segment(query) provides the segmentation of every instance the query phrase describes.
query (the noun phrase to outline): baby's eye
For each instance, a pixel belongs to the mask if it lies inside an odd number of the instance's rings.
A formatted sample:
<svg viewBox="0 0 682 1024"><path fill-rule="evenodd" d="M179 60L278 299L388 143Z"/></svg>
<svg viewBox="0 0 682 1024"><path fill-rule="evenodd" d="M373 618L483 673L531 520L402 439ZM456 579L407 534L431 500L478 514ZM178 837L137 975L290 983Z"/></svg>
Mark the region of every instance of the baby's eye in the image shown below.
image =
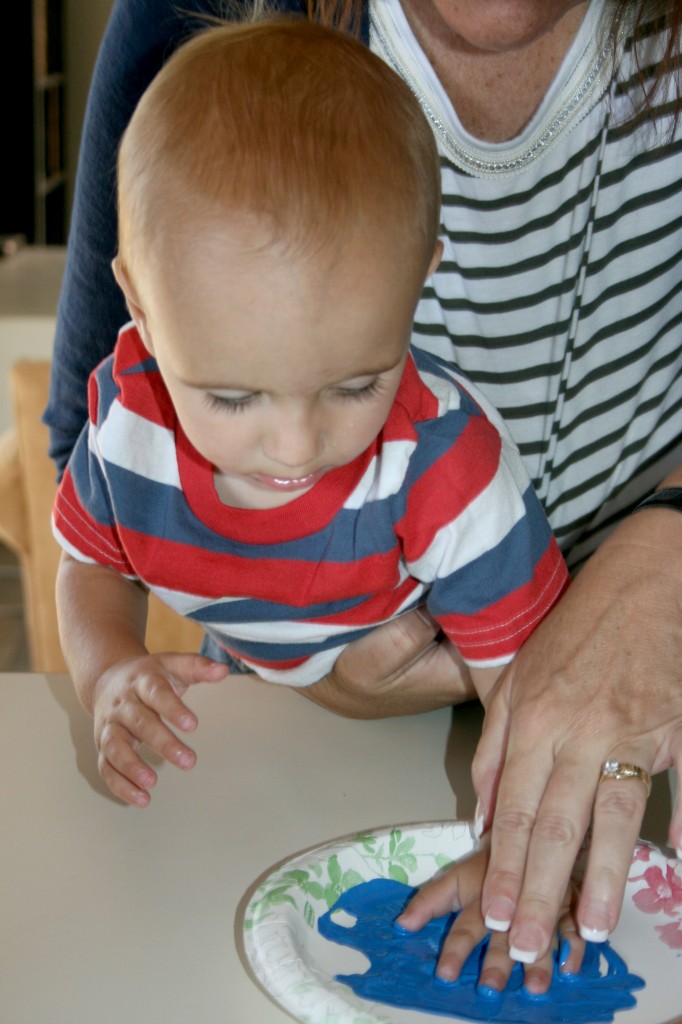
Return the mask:
<svg viewBox="0 0 682 1024"><path fill-rule="evenodd" d="M375 395L381 391L383 386L383 382L381 378L377 377L368 383L357 387L337 387L336 392L342 399L361 400L369 398Z"/></svg>
<svg viewBox="0 0 682 1024"><path fill-rule="evenodd" d="M243 411L258 398L257 393L251 393L234 397L230 397L207 392L204 396L205 400L211 409L220 411L235 412Z"/></svg>

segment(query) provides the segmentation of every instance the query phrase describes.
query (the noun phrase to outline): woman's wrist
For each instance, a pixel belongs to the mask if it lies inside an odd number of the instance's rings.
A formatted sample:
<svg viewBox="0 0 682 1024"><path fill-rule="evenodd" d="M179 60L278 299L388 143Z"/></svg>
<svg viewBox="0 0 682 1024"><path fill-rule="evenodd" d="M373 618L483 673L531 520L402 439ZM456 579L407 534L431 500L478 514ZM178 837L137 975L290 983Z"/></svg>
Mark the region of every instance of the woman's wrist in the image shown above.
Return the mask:
<svg viewBox="0 0 682 1024"><path fill-rule="evenodd" d="M664 487L651 493L638 504L633 511L636 512L646 509L660 507L672 509L682 512L682 486L671 486Z"/></svg>

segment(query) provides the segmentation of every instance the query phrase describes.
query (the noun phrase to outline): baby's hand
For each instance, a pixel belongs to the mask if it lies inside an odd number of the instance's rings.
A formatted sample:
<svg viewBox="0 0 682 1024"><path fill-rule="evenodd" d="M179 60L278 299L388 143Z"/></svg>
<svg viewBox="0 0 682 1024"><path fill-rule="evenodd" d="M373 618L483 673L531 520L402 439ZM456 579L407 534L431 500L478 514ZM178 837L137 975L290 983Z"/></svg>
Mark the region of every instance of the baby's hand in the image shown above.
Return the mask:
<svg viewBox="0 0 682 1024"><path fill-rule="evenodd" d="M142 743L167 761L185 770L192 768L197 758L193 751L176 737L173 728L189 734L198 726L196 717L180 698L191 685L202 682L216 682L224 679L228 672L227 666L195 654L167 653L137 657L112 666L99 679L95 688L93 708L95 742L98 753L98 766L100 774L112 792L125 802L140 807L146 806L150 799L149 791L157 782L156 774L137 752Z"/></svg>
<svg viewBox="0 0 682 1024"><path fill-rule="evenodd" d="M457 979L470 953L488 933L480 911L480 896L488 860L488 849L483 849L457 864L420 888L396 923L411 931L417 931L434 918L460 911L444 942L436 970L437 976L450 982ZM478 981L478 988L502 992L516 962L510 957L507 933L493 930ZM560 970L568 974L577 974L581 966L585 944L577 933L570 911L570 898L567 894L559 921L559 937L563 944ZM553 963L551 950L545 956L524 967L524 987L532 994L544 994L551 984Z"/></svg>

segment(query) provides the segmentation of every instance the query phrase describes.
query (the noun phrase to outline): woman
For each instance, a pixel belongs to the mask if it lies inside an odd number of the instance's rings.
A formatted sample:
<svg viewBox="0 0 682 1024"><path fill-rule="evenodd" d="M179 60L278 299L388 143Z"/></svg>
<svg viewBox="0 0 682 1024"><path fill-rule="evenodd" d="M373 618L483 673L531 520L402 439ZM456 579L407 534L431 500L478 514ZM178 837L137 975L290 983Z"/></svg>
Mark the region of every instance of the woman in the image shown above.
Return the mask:
<svg viewBox="0 0 682 1024"><path fill-rule="evenodd" d="M474 763L480 829L494 827L482 908L490 925L510 932L510 945L528 962L546 950L569 875L592 815L592 847L576 919L585 938L603 938L616 924L631 855L646 805L648 773L682 766L682 625L679 612L682 571L682 441L679 325L682 319L682 230L676 61L682 17L676 3L539 0L373 0L369 3L319 3L319 16L347 22L412 85L433 125L442 156L444 260L421 297L415 329L417 343L454 359L500 409L512 430L568 562L579 574L554 612L536 631L498 687ZM52 430L52 455L62 468L86 415L86 376L109 350L127 313L108 268L116 249L113 177L117 142L141 92L169 53L216 8L210 1L188 0L180 16L174 0L117 0L101 49L88 105L46 421ZM438 644L433 626L414 614L358 643L308 695L333 710L358 717L411 712L456 703L447 648ZM670 843L682 850L682 805L678 801L670 827ZM637 504L656 487L666 488L654 503L630 516ZM292 0L278 6L293 11L306 6Z"/></svg>

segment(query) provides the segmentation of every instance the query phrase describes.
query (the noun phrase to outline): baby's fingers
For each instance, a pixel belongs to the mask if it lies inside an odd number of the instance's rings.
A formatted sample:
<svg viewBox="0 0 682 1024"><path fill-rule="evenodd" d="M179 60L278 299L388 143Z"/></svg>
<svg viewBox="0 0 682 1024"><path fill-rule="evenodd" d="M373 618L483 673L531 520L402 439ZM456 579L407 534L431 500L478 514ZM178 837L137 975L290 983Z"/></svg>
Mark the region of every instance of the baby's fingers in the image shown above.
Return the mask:
<svg viewBox="0 0 682 1024"><path fill-rule="evenodd" d="M576 975L580 972L585 944L578 934L573 917L567 910L562 916L559 923L559 933L549 950L532 964L519 964L509 957L509 938L507 933L492 932L479 977L478 991L493 997L503 991L509 980L512 970L523 970L523 984L526 991L533 995L544 995L551 985L557 953L557 940L559 972Z"/></svg>
<svg viewBox="0 0 682 1024"><path fill-rule="evenodd" d="M194 714L180 698L187 688L188 683L183 679L181 674L173 671L179 658L163 655L158 657L158 662L154 661L146 671L138 672L134 680L133 691L137 699L144 708L149 708L160 718L167 722L173 727L185 732L191 732L196 728L197 720ZM143 741L149 742L135 730L134 723L127 724L133 734ZM144 725L141 713L141 725Z"/></svg>
<svg viewBox="0 0 682 1024"><path fill-rule="evenodd" d="M464 861L460 861L421 887L411 900L396 922L400 926L410 931L417 931L433 919L463 908L473 902L478 907L483 879L487 862L487 851L479 851Z"/></svg>
<svg viewBox="0 0 682 1024"><path fill-rule="evenodd" d="M172 687L162 676L156 676L153 682L143 677L137 681L129 698L122 702L117 716L106 724L100 736L99 748L114 768L122 774L129 777L129 772L140 760L136 752L138 746L143 744L160 757L182 769L189 769L194 765L196 757L192 749L179 739L165 721L170 717L171 724L186 731L191 731L196 725L196 719L173 692ZM182 710L177 709L176 701Z"/></svg>
<svg viewBox="0 0 682 1024"><path fill-rule="evenodd" d="M479 993L493 997L501 993L505 988L513 970L517 966L509 955L508 934L500 932L492 932L480 973L477 986ZM547 965L542 961L533 967L541 984L544 979L546 989L551 979L551 964L549 968L549 975L546 974ZM527 986L529 977L527 968L525 976L525 982Z"/></svg>
<svg viewBox="0 0 682 1024"><path fill-rule="evenodd" d="M134 732L119 722L108 722L101 733L98 745L99 755L98 767L102 777L114 794L129 803L139 806L145 806L150 800L148 790L156 784L157 775L138 754L138 748L142 743L165 760L184 770L192 768L196 760L196 754L175 736L163 723L156 714L140 705L133 719Z"/></svg>
<svg viewBox="0 0 682 1024"><path fill-rule="evenodd" d="M472 904L461 911L452 925L444 941L436 969L436 976L444 981L455 982L459 977L464 965L474 948L480 943L488 932L480 913L479 905ZM506 977L500 982L499 989L503 988L506 981ZM508 978L512 965L509 961Z"/></svg>
<svg viewBox="0 0 682 1024"><path fill-rule="evenodd" d="M524 971L524 986L529 993L540 994L547 992L551 982L553 969L553 956L551 950L535 963L522 968L509 955L508 937L505 933L491 932L476 987L481 994L494 997L504 990L514 969ZM448 981L457 981L468 957L488 932L477 908L469 907L459 915L445 940L436 971L437 976Z"/></svg>
<svg viewBox="0 0 682 1024"><path fill-rule="evenodd" d="M149 790L157 783L157 775L142 759L136 752L137 745L130 735L118 725L110 724L104 728L98 754L98 770L103 780L114 795L128 804L139 807L146 807L150 800Z"/></svg>
<svg viewBox="0 0 682 1024"><path fill-rule="evenodd" d="M101 776L111 791L125 802L141 807L147 806L150 799L149 790L157 783L157 775L153 770L136 752L138 743L131 738L121 743L116 738L117 734L126 732L119 726L111 725L106 727L103 736L103 741L99 749L98 768ZM197 759L193 751L183 745L174 745L171 739L172 752L164 757L184 770L192 768Z"/></svg>
<svg viewBox="0 0 682 1024"><path fill-rule="evenodd" d="M411 931L418 930L434 918L445 916L455 911L460 911L444 941L435 974L444 981L455 981L459 976L463 966L472 951L488 932L480 914L480 893L487 861L487 850L480 850L466 860L457 863L420 888L397 920L397 924Z"/></svg>
<svg viewBox="0 0 682 1024"><path fill-rule="evenodd" d="M554 936L550 949L533 963L524 964L524 986L528 992L534 995L540 995L547 992L551 983L555 961L558 961L559 972L568 975L578 975L581 969L585 948L585 941L579 936L574 914L575 893L573 883L568 888L563 901L559 918L557 932ZM509 934L501 933L493 933L491 943L500 941L504 945L508 944ZM487 959L481 974L481 984L483 982Z"/></svg>

